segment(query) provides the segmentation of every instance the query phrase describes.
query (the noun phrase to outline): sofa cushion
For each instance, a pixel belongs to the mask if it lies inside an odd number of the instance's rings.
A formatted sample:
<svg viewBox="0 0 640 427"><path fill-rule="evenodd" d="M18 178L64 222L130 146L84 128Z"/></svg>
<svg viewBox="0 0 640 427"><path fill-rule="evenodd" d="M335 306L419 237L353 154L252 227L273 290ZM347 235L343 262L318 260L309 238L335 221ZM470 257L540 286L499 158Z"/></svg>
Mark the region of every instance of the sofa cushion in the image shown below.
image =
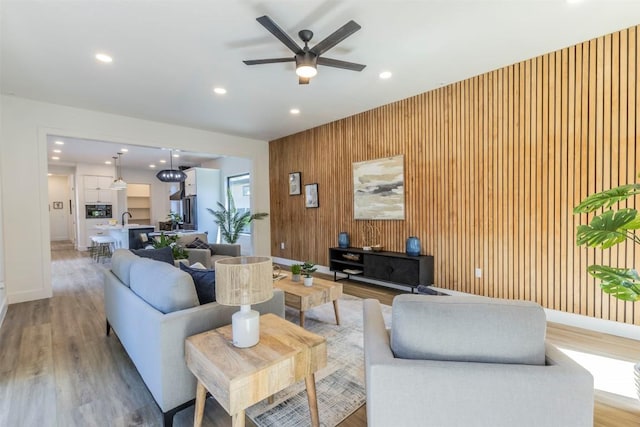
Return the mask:
<svg viewBox="0 0 640 427"><path fill-rule="evenodd" d="M401 295L394 298L392 312L391 347L396 358L415 359L541 365L545 365L545 343L546 321L544 310L537 303L476 297Z"/></svg>
<svg viewBox="0 0 640 427"><path fill-rule="evenodd" d="M132 252L140 257L148 258L154 260L164 262L169 264L174 265L174 261L172 249L171 247L163 247L165 248L153 249L132 249L131 252Z"/></svg>
<svg viewBox="0 0 640 427"><path fill-rule="evenodd" d="M210 248L208 243L201 240L200 238L196 237L193 241L185 245L187 248L194 249L207 249L211 251L211 248Z"/></svg>
<svg viewBox="0 0 640 427"><path fill-rule="evenodd" d="M130 286L130 269L133 262L141 258L126 249L116 249L113 254L111 260L111 270L118 278L122 283L128 287Z"/></svg>
<svg viewBox="0 0 640 427"><path fill-rule="evenodd" d="M172 312L197 306L199 305L198 298L193 281L190 275L166 263L147 259L140 259L131 266L130 278L131 290L153 307L165 314Z"/></svg>
<svg viewBox="0 0 640 427"><path fill-rule="evenodd" d="M204 268L190 267L180 263L180 269L188 273L192 277L195 287L199 302L201 305L215 301L215 270L211 270ZM196 263L201 265L200 263Z"/></svg>

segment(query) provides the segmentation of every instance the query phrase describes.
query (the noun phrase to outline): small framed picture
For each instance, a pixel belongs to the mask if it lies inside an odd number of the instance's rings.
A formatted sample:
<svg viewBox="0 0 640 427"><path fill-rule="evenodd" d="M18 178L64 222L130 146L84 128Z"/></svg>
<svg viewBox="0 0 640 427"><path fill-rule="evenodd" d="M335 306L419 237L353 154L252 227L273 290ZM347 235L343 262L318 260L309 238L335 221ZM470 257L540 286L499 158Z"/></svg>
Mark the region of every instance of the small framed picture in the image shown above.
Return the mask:
<svg viewBox="0 0 640 427"><path fill-rule="evenodd" d="M301 172L295 172L289 174L289 195L300 195L301 193Z"/></svg>
<svg viewBox="0 0 640 427"><path fill-rule="evenodd" d="M305 185L305 208L319 208L318 186L317 182L312 184Z"/></svg>
<svg viewBox="0 0 640 427"><path fill-rule="evenodd" d="M59 201L55 201L54 203L53 201L53 209L63 209L63 202Z"/></svg>

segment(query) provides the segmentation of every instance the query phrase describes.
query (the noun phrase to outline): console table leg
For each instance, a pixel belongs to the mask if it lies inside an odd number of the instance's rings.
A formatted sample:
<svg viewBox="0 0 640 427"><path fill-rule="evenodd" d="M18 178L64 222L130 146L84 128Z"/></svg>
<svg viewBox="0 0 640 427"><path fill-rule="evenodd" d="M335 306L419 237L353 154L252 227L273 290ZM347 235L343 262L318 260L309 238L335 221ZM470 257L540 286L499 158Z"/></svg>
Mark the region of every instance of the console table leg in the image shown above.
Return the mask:
<svg viewBox="0 0 640 427"><path fill-rule="evenodd" d="M308 397L309 407L311 418L311 425L314 427L320 427L317 400L315 382L315 377L314 373L312 373L304 378L305 380Z"/></svg>
<svg viewBox="0 0 640 427"><path fill-rule="evenodd" d="M304 324L305 316L304 311L301 310L300 313L299 325L303 328L304 328Z"/></svg>

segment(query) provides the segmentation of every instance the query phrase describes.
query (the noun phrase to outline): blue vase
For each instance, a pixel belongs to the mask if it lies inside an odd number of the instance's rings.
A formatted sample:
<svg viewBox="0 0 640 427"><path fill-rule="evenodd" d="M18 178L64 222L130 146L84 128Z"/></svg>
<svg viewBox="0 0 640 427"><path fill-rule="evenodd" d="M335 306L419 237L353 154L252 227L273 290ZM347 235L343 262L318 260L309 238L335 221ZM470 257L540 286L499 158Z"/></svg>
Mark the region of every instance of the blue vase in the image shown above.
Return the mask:
<svg viewBox="0 0 640 427"><path fill-rule="evenodd" d="M421 246L419 237L411 236L407 238L406 243L406 254L410 256L419 256L421 252Z"/></svg>
<svg viewBox="0 0 640 427"><path fill-rule="evenodd" d="M338 244L340 248L348 248L350 243L348 233L344 232L340 232L338 236Z"/></svg>

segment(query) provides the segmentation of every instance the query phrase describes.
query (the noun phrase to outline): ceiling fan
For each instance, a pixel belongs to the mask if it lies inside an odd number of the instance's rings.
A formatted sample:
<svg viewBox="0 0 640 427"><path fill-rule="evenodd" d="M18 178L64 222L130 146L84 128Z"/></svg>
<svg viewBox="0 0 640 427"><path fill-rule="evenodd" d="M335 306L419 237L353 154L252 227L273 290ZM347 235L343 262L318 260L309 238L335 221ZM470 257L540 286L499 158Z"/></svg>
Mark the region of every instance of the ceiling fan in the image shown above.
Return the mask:
<svg viewBox="0 0 640 427"><path fill-rule="evenodd" d="M320 56L357 31L362 27L354 21L351 20L320 42L316 44L313 48L308 48L308 42L313 38L313 32L309 30L301 30L298 34L300 38L304 43L303 49L283 31L272 19L265 15L255 19L296 55L294 57L253 60L244 60L245 65L255 65L285 62L296 62L296 73L299 78L299 84L308 84L311 78L317 74L317 65L321 65L338 68L356 71L362 71L365 67L365 65L322 57Z"/></svg>

